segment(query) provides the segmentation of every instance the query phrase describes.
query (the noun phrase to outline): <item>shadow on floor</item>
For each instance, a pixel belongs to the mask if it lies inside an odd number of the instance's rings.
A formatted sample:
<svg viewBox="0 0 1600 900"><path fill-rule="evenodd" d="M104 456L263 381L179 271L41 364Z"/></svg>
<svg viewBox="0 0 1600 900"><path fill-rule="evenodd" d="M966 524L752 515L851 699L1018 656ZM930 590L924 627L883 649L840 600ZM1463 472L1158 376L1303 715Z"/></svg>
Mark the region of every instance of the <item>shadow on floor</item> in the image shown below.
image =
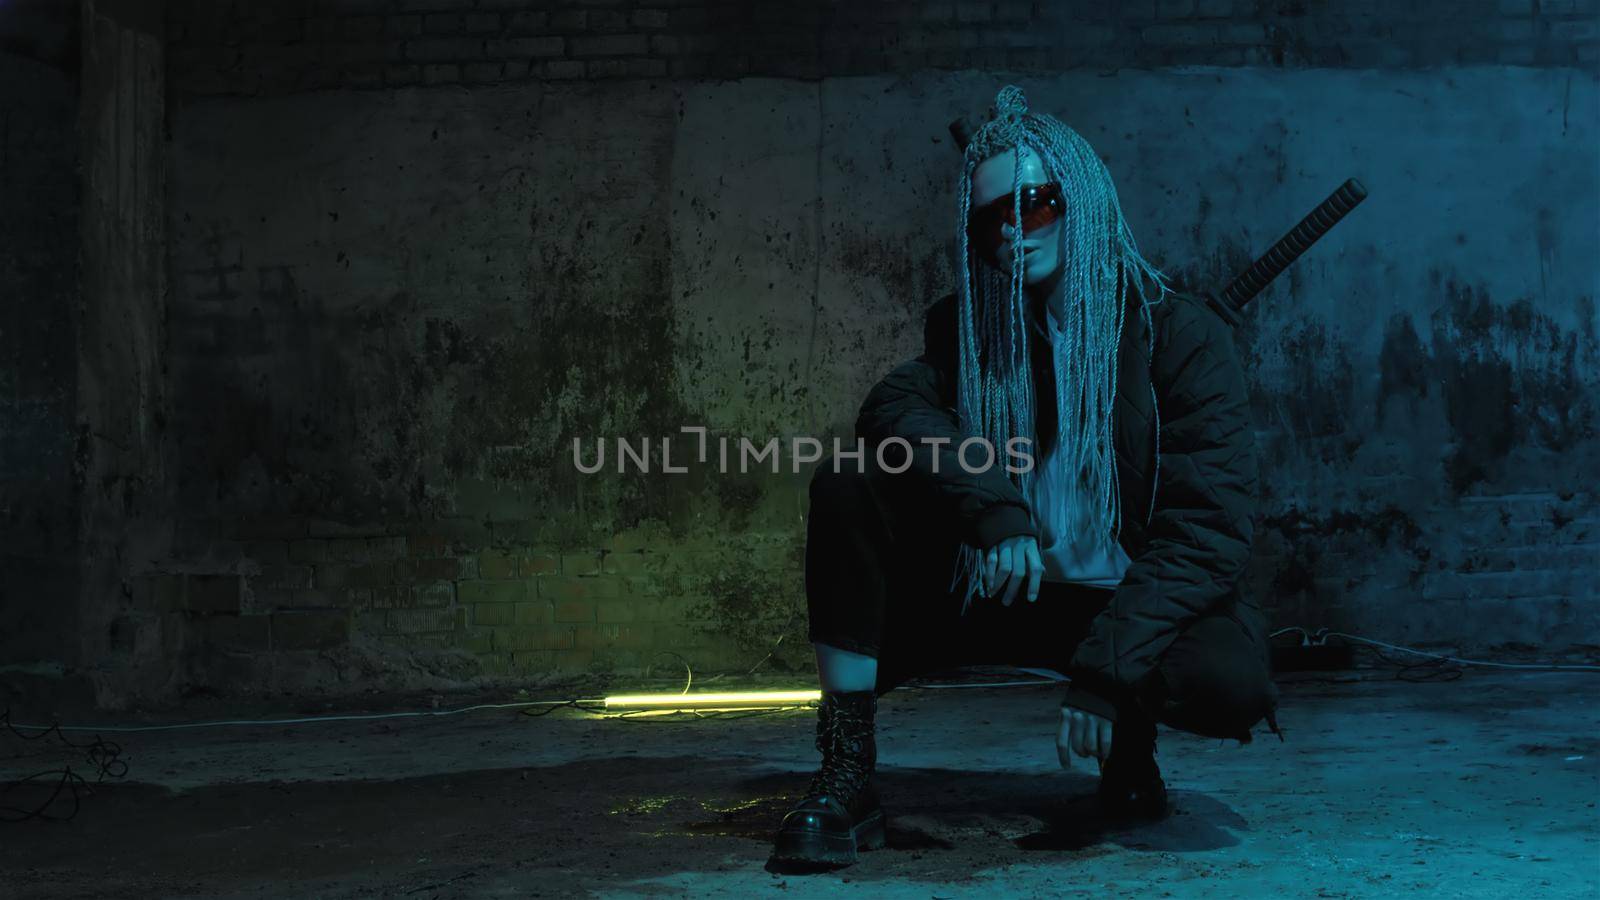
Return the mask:
<svg viewBox="0 0 1600 900"><path fill-rule="evenodd" d="M1151 852L1201 852L1237 845L1236 832L1250 830L1245 819L1225 804L1200 792L1172 792L1172 815L1157 823L1122 824L1105 821L1094 807L1092 794L1097 780L1085 775L1034 774L940 769L884 769L877 774L888 824L888 850L916 854L920 860L934 854L947 854L966 872L984 869L983 859L1001 867L1015 860L1013 851L1096 855L1114 847ZM723 835L768 843L778 822L804 789L809 773L777 773L744 780L736 787L751 800L706 809L713 817L701 817L677 826L690 833Z"/></svg>
<svg viewBox="0 0 1600 900"><path fill-rule="evenodd" d="M730 853L761 862L779 820L804 791L810 771L749 776L741 760L698 757L596 759L543 768L480 771L408 779L232 784L179 792L135 784L97 786L73 821L12 827L0 863L27 860L29 874L65 894L85 885L160 892L179 884L205 890L284 874L285 860L294 860L292 880L331 888L401 889L481 867L543 871L574 888L594 880L714 867ZM980 772L940 769L886 769L879 772L890 823L889 847L870 866L858 866L861 877L935 877L1005 866L1046 850L1081 856L1112 852L1109 846L1187 852L1232 845L1245 820L1204 794L1177 793L1172 818L1144 827L1113 829L1098 822L1089 804L1095 781L1087 775ZM79 863L90 852L102 863L86 870Z"/></svg>

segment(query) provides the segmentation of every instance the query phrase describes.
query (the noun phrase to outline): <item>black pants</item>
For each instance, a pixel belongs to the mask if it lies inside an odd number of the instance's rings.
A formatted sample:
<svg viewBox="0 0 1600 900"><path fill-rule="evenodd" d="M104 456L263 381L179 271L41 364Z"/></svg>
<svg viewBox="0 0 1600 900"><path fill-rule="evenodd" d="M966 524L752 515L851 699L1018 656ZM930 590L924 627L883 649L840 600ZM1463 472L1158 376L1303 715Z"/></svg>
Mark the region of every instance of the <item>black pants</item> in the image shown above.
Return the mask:
<svg viewBox="0 0 1600 900"><path fill-rule="evenodd" d="M809 613L809 640L878 659L877 692L880 696L918 674L962 665L985 664L1044 667L1062 672L1096 616L1110 600L1113 589L1046 581L1032 604L1021 594L1007 607L999 599L976 596L963 616L961 595L950 586L959 539L953 517L912 474L890 474L877 467L870 449L860 467L855 459L823 460L812 478L805 553L805 581ZM1158 719L1172 727L1208 736L1250 740L1250 729L1276 706L1277 697L1264 654L1234 617L1215 615L1195 619L1163 654L1159 667L1166 695Z"/></svg>

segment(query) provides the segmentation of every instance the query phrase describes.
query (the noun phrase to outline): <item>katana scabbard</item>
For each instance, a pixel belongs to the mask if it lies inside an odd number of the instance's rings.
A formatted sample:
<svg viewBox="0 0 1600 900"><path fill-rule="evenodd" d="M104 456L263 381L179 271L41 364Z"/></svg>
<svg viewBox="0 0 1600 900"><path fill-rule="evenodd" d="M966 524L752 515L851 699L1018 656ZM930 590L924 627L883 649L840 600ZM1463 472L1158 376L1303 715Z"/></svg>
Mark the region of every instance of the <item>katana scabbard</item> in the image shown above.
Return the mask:
<svg viewBox="0 0 1600 900"><path fill-rule="evenodd" d="M1240 310L1301 255L1330 230L1368 195L1360 182L1352 178L1347 180L1235 279L1219 295L1208 295L1205 300L1215 311L1234 327L1241 322Z"/></svg>

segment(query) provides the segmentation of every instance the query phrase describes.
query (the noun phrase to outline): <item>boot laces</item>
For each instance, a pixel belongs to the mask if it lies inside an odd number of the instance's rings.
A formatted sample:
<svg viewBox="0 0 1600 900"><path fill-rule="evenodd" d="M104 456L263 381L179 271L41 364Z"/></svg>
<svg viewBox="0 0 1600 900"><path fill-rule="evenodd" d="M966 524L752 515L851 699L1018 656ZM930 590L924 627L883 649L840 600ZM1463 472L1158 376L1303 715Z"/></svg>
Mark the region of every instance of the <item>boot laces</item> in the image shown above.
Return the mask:
<svg viewBox="0 0 1600 900"><path fill-rule="evenodd" d="M825 711L818 719L816 747L822 754L823 762L813 777L807 791L810 796L831 795L846 801L863 787L870 776L872 748L868 742L873 739L868 723L834 709Z"/></svg>

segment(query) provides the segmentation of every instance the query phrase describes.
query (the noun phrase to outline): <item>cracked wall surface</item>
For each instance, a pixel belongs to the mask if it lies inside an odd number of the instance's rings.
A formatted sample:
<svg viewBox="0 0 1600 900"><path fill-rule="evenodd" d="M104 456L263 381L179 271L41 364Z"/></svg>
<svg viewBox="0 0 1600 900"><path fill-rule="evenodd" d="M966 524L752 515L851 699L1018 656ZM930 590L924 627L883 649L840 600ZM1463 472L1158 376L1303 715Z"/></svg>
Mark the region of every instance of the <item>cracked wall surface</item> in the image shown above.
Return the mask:
<svg viewBox="0 0 1600 900"><path fill-rule="evenodd" d="M640 664L698 608L712 634L693 645L705 653L760 609L775 624L803 598L793 551L783 578L750 562L741 545L762 534L794 549L802 525L804 474L785 473L578 474L569 456L572 439L660 437L697 424L715 436L848 438L859 398L894 363L917 352L922 310L951 284L954 157L942 123L985 102L997 79L963 73L919 79L759 80L672 87L539 86L348 93L186 105L175 130L173 361L182 506L190 514L410 533L432 516L458 522L473 542L595 553L568 585L524 576L510 615L463 586L425 634L489 649L478 658L515 669L599 657ZM1494 67L1434 74L1204 70L1031 78L1029 102L1067 117L1106 157L1141 246L1187 287L1214 290L1346 176L1360 177L1372 196L1249 309L1240 333L1263 452L1262 532L1252 583L1281 622L1472 646L1595 640L1597 622L1581 560L1592 549L1594 440L1593 150L1595 81L1569 72ZM615 535L647 528L638 578L605 570ZM380 640L409 625L390 612L373 631ZM354 630L371 614L352 600ZM609 596L567 596L580 585Z"/></svg>

